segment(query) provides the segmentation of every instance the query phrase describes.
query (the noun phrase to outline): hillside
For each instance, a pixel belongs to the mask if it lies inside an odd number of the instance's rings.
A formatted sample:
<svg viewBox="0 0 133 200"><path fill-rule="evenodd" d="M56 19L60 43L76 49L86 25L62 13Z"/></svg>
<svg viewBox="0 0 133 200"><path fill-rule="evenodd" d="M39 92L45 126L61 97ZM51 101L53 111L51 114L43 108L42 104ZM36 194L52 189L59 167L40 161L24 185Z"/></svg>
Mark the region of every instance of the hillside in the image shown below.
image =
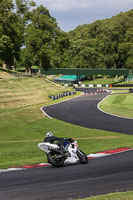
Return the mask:
<svg viewBox="0 0 133 200"><path fill-rule="evenodd" d="M98 20L91 24L86 24L78 27L74 30L68 33L70 44L68 52L68 56L69 60L68 61L70 66L72 67L103 68L126 68L133 69L133 10L123 13L122 12L118 15L111 18L102 20Z"/></svg>
<svg viewBox="0 0 133 200"><path fill-rule="evenodd" d="M17 79L1 79L0 82L0 109L3 108L23 107L24 106L33 105L43 103L45 103L49 101L49 97L47 96L54 94L65 91L66 89L63 87L47 80L43 78L19 78Z"/></svg>

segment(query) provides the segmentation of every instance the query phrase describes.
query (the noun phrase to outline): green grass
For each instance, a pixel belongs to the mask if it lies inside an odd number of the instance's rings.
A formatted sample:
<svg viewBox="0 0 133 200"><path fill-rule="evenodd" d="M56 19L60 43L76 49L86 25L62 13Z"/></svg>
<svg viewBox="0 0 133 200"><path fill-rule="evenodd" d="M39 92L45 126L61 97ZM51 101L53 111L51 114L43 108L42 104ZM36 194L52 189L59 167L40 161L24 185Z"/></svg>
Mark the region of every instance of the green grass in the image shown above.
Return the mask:
<svg viewBox="0 0 133 200"><path fill-rule="evenodd" d="M88 129L60 121L55 119L51 119L44 117L40 109L43 104L33 105L27 107L6 109L1 110L0 117L1 120L0 123L0 168L5 168L13 166L19 166L27 164L34 164L47 161L45 156L43 152L37 148L37 144L43 141L46 131L52 131L56 136L67 137L72 137L77 139L79 144L80 148L87 153L95 153L100 151L118 148L125 147L132 147L133 140L132 136L127 136L127 135L104 131L92 129Z"/></svg>
<svg viewBox="0 0 133 200"><path fill-rule="evenodd" d="M91 198L85 198L81 200L133 200L133 191L129 191L127 192L120 192L108 194L99 196L89 197Z"/></svg>
<svg viewBox="0 0 133 200"><path fill-rule="evenodd" d="M19 79L1 80L0 83L0 109L2 108L21 107L30 105L34 105L36 104L49 102L49 98L48 96L63 92L67 90L66 88L54 83L42 78L17 78Z"/></svg>
<svg viewBox="0 0 133 200"><path fill-rule="evenodd" d="M124 81L117 84L126 84L124 85L129 84L133 84L133 81Z"/></svg>
<svg viewBox="0 0 133 200"><path fill-rule="evenodd" d="M116 94L111 95L105 99L101 104L100 102L100 108L105 111L109 113L124 117L131 118L133 118L133 93L123 94L118 94L116 93L120 93L124 91L116 91L115 90ZM126 90L125 91L126 93Z"/></svg>
<svg viewBox="0 0 133 200"><path fill-rule="evenodd" d="M133 140L132 136L116 133L92 129L89 129L67 123L54 119L50 119L45 117L39 107L64 100L71 97L66 97L53 101L51 101L48 97L49 94L55 94L63 91L67 89L56 84L51 83L39 78L21 78L23 79L8 80L4 80L0 81L0 168L4 168L16 166L21 166L27 164L36 164L42 162L47 162L46 157L42 151L37 147L38 142L43 142L43 140L47 131L52 131L56 136L77 138L80 147L86 153L95 153L100 151L113 149L125 147L133 147Z"/></svg>
<svg viewBox="0 0 133 200"><path fill-rule="evenodd" d="M129 88L123 88L123 90L119 90L120 89L116 88L117 90L113 90L113 93L120 93L118 94L123 93L129 93ZM114 88L113 87L113 89L114 89Z"/></svg>
<svg viewBox="0 0 133 200"><path fill-rule="evenodd" d="M0 133L0 168L4 168L14 166L19 166L27 164L34 164L47 161L42 151L38 149L37 144L43 141L46 131L52 131L55 135L61 137L72 137L77 139L79 144L80 148L87 153L95 153L99 151L107 150L112 149L124 147L132 147L133 140L132 136L127 136L127 135L93 129L89 129L77 126L70 124L54 119L50 119L43 116L40 109L41 104L37 106L31 106L23 108L20 108L16 110L6 110L6 112L1 112Z"/></svg>

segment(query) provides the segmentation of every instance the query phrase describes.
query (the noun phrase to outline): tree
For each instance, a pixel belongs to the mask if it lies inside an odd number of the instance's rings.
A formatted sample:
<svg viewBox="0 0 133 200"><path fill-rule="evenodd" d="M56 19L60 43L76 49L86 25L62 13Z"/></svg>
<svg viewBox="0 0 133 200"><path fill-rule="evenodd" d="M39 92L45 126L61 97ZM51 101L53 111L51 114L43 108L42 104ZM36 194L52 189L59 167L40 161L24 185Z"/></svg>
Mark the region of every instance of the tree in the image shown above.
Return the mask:
<svg viewBox="0 0 133 200"><path fill-rule="evenodd" d="M76 66L80 67L101 68L121 68L125 67L132 68L132 50L133 42L132 44L133 32L133 10L132 10L125 13L121 13L118 15L109 19L99 20L91 24L87 24L85 25L79 26L74 30L69 32L68 34L70 41L70 46L68 52L69 58L69 62L72 67Z"/></svg>
<svg viewBox="0 0 133 200"><path fill-rule="evenodd" d="M20 56L20 60L19 64L24 67L25 67L27 73L31 74L31 68L34 62L34 59L36 58L34 58L32 53L30 49L26 48L24 48L22 49L21 50Z"/></svg>
<svg viewBox="0 0 133 200"><path fill-rule="evenodd" d="M3 62L5 67L7 67L10 69L11 66L15 64L16 60L19 60L20 50L23 44L24 39L24 30L26 23L26 19L28 15L28 12L30 5L33 5L33 2L31 2L24 0L18 0L14 1L10 0L1 0L0 5L0 58Z"/></svg>
<svg viewBox="0 0 133 200"><path fill-rule="evenodd" d="M127 59L125 65L128 69L133 69L133 28L131 28L127 30L125 39L125 43L127 46Z"/></svg>
<svg viewBox="0 0 133 200"><path fill-rule="evenodd" d="M12 13L13 5L12 1L10 0L4 1L6 0L1 0L0 5L0 58L2 61L4 66L6 67L6 64L11 64L12 60L11 52L13 51L13 44L12 40L10 36L12 34L14 34L14 29L13 31L12 25L14 22L14 14Z"/></svg>
<svg viewBox="0 0 133 200"><path fill-rule="evenodd" d="M30 13L30 20L25 32L25 44L26 48L31 49L32 53L35 58L35 62L34 64L38 65L40 70L43 69L47 69L54 66L55 65L60 68L61 53L67 44L67 40L65 34L61 31L57 24L56 19L51 16L49 12L45 7L41 6L40 6L35 9L33 9Z"/></svg>

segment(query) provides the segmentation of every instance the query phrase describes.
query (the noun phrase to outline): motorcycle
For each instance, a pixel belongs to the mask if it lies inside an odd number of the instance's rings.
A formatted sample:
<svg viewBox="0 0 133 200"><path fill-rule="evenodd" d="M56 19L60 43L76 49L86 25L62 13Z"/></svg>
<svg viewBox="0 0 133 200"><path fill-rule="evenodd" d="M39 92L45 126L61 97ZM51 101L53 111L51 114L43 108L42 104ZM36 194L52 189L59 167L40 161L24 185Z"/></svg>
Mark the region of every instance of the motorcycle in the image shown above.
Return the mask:
<svg viewBox="0 0 133 200"><path fill-rule="evenodd" d="M57 144L52 144L48 142L38 144L38 148L45 152L47 156L48 163L55 167L60 167L64 166L64 164L76 163L78 162L83 164L87 164L88 162L88 158L86 154L82 151L78 149L78 145L77 141L75 141L72 143L71 143L67 141L69 140L65 139L62 146L60 146Z"/></svg>

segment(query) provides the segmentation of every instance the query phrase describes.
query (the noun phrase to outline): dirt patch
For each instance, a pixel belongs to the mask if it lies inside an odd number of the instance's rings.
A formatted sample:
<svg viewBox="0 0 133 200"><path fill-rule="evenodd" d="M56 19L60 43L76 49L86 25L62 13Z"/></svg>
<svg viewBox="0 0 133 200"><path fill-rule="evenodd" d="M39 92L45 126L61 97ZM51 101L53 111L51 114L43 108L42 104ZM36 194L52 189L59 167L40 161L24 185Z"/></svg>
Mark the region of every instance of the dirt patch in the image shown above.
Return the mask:
<svg viewBox="0 0 133 200"><path fill-rule="evenodd" d="M19 140L5 141L0 141L0 143L15 143L28 142L37 142L35 141L40 142L44 142L39 139L33 139L31 140Z"/></svg>
<svg viewBox="0 0 133 200"><path fill-rule="evenodd" d="M79 140L89 140L94 139L92 140L97 139L116 139L120 137L118 136L100 136L96 137L91 137L77 138L73 138L73 139L78 141ZM34 139L30 140L19 140L5 141L0 141L0 143L14 143L17 142L15 143L19 142L17 143L26 142L37 142L35 141L39 142L43 142L43 139L42 141L39 139Z"/></svg>
<svg viewBox="0 0 133 200"><path fill-rule="evenodd" d="M99 136L95 137L91 137L79 138L73 138L76 140L84 140L97 139L116 139L120 137L118 136Z"/></svg>

